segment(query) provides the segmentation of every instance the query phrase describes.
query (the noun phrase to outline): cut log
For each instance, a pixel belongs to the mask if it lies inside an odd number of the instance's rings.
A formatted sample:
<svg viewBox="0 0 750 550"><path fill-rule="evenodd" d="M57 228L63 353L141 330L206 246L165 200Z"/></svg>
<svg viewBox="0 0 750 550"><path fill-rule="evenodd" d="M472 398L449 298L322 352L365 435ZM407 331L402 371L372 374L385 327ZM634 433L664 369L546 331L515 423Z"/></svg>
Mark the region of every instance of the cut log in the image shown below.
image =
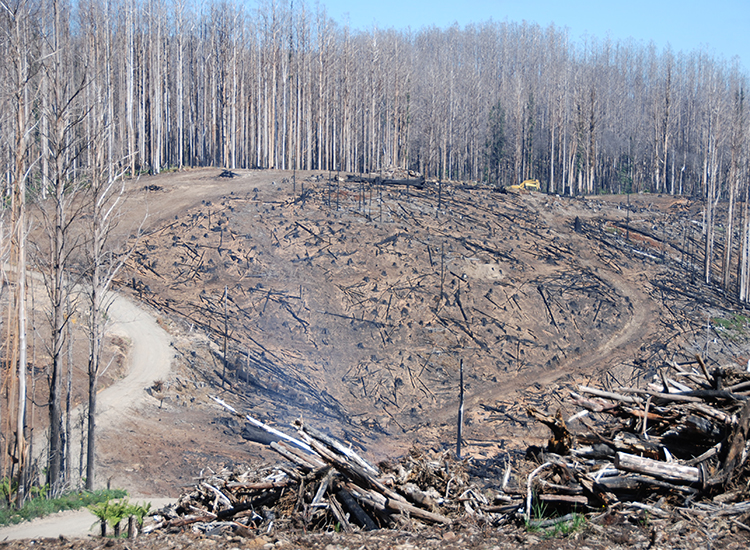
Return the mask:
<svg viewBox="0 0 750 550"><path fill-rule="evenodd" d="M450 524L450 519L440 514L427 511L402 501L388 498L385 506L392 510L404 513L408 513L410 516L438 524Z"/></svg>
<svg viewBox="0 0 750 550"><path fill-rule="evenodd" d="M340 500L342 504L349 512L356 521L362 526L364 530L376 530L378 527L372 519L361 507L352 496L344 488L340 488L336 493L336 497Z"/></svg>
<svg viewBox="0 0 750 550"><path fill-rule="evenodd" d="M375 491L350 487L356 499L378 511L384 512L390 510L408 514L412 517L438 524L451 524L450 519L438 513L429 512L405 502L388 498Z"/></svg>
<svg viewBox="0 0 750 550"><path fill-rule="evenodd" d="M703 401L700 397L682 394L670 394L651 390L647 390L632 388L620 388L620 392L639 395L650 396L658 400L665 402L671 402L702 403Z"/></svg>
<svg viewBox="0 0 750 550"><path fill-rule="evenodd" d="M541 494L536 496L540 501L548 503L558 503L572 505L588 505L589 501L585 495L573 495L551 494Z"/></svg>
<svg viewBox="0 0 750 550"><path fill-rule="evenodd" d="M310 447L301 441L288 435L257 420L248 415L244 415L244 418L253 425L266 431L271 434L287 441L313 454L315 454ZM214 401L236 416L243 417L239 412L222 400L214 396L208 396Z"/></svg>
<svg viewBox="0 0 750 550"><path fill-rule="evenodd" d="M275 482L270 481L268 482L242 483L235 482L233 483L227 483L226 488L232 491L242 490L257 491L288 487L294 483L291 479Z"/></svg>
<svg viewBox="0 0 750 550"><path fill-rule="evenodd" d="M328 435L310 426L306 426L299 420L294 423L296 427L310 436L353 461L362 468L373 475L379 475L378 470L371 465L354 451Z"/></svg>
<svg viewBox="0 0 750 550"><path fill-rule="evenodd" d="M406 502L405 498L388 488L381 482L354 464L348 463L345 458L336 456L316 440L309 439L308 443L320 456L324 460L351 479L365 487L375 489L389 499Z"/></svg>
<svg viewBox="0 0 750 550"><path fill-rule="evenodd" d="M700 471L698 468L674 463L670 463L637 456L617 451L615 459L615 466L619 469L648 475L666 481L678 484L685 484L687 485L700 482Z"/></svg>
<svg viewBox="0 0 750 550"><path fill-rule="evenodd" d="M696 355L695 357L701 368L701 370L704 375L706 379L712 387L716 387L716 382L713 378L709 373L704 361L700 355Z"/></svg>
<svg viewBox="0 0 750 550"><path fill-rule="evenodd" d="M523 505L522 501L518 501L517 503L505 505L499 505L483 507L481 508L482 512L489 513L510 514L518 511Z"/></svg>
<svg viewBox="0 0 750 550"><path fill-rule="evenodd" d="M273 441L269 446L275 451L298 467L303 469L303 471L310 471L314 469L314 466L309 462L300 458L286 449L277 442Z"/></svg>
<svg viewBox="0 0 750 550"><path fill-rule="evenodd" d="M596 485L605 489L610 492L621 492L619 491L633 492L641 488L643 484L638 477L632 476L610 476L601 479L596 482Z"/></svg>
<svg viewBox="0 0 750 550"><path fill-rule="evenodd" d="M570 521L574 521L576 518L575 514L567 514L558 518L554 518L541 520L529 520L529 526L534 528L543 529L551 527Z"/></svg>
<svg viewBox="0 0 750 550"><path fill-rule="evenodd" d="M585 386L580 386L579 391L583 393L610 400L634 404L639 404L643 402L643 400L636 397L632 397L621 394L599 390Z"/></svg>
<svg viewBox="0 0 750 550"><path fill-rule="evenodd" d="M573 403L593 412L601 412L609 410L616 406L598 399L597 400L585 398L575 392L571 391L569 395L573 398Z"/></svg>
<svg viewBox="0 0 750 550"><path fill-rule="evenodd" d="M333 496L329 496L329 502L330 510L339 523L342 529L346 533L352 533L353 529L342 509L340 504L336 500Z"/></svg>

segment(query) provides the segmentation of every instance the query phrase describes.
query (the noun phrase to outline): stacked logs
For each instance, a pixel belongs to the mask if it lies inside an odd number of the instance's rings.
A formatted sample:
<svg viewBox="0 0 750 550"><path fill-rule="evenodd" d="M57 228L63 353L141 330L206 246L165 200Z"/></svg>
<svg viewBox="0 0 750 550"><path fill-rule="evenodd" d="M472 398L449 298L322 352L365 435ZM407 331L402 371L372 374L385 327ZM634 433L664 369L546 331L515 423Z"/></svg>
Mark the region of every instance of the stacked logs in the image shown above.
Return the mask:
<svg viewBox="0 0 750 550"><path fill-rule="evenodd" d="M352 531L385 528L414 529L422 525L454 525L469 518L497 527L515 521L542 528L575 519L577 513L598 517L617 511L656 518L670 516L675 510L705 519L750 515L748 452L750 448L750 373L735 369L715 369L711 374L698 356L694 365L671 365L643 388L622 387L605 390L584 386L570 392L571 402L581 410L566 420L559 410L554 417L530 407L527 414L550 428L553 434L545 449L530 447L526 459L513 464L507 459L500 469L477 460L458 460L448 451L413 451L398 462L373 465L340 441L298 420L294 424L296 436L287 435L247 415L244 421L266 434L266 444L285 459L282 463L261 469L214 473L203 478L173 506L159 511L148 531L157 529L180 530L188 528L207 534L235 533L246 537L286 528ZM218 398L212 398L233 414L243 416Z"/></svg>
<svg viewBox="0 0 750 550"><path fill-rule="evenodd" d="M450 524L456 516L468 514L498 518L514 512L522 502L516 497L516 506L507 506L507 500L488 499L482 491L470 484L463 461L455 460L448 451L438 455L414 451L398 463L373 466L348 446L299 420L295 422L296 437L281 432L249 416L244 416L246 421L273 439L268 445L286 460L282 463L259 470L220 472L205 476L173 506L160 511L148 531L159 529L178 530L189 528L207 534L224 534L228 532L245 536L288 527L310 530L339 530L346 532L384 528L413 528L421 524ZM219 399L212 398L234 414L239 413Z"/></svg>
<svg viewBox="0 0 750 550"><path fill-rule="evenodd" d="M582 410L565 421L559 410L554 417L529 407L528 414L551 429L552 435L546 448L534 455L540 464L527 478L527 519L535 506L574 507L582 511L616 507L645 510L658 516L664 514L663 504L688 508L698 503L721 503L724 510L728 502L744 500L747 496L743 484L746 480L750 430L750 373L734 368L718 368L710 373L702 359L696 356L695 363L684 365L670 364L645 388L620 387L607 391L584 386L570 392L571 402Z"/></svg>

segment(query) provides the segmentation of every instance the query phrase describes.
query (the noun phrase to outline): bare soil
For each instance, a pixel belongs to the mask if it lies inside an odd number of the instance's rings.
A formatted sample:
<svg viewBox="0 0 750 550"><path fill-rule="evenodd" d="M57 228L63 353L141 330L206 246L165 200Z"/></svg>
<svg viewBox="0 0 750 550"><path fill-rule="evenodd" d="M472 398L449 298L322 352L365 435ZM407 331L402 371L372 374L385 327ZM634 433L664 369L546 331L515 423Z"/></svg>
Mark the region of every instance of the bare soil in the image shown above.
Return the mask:
<svg viewBox="0 0 750 550"><path fill-rule="evenodd" d="M471 187L429 185L423 190L329 182L327 176L273 171L238 171L238 178L222 178L215 168L141 179L129 193L134 217L148 211L145 230L121 288L162 311L178 355L175 375L154 396L149 424L159 415L175 415L168 425L176 426L173 452L200 453L201 441L188 432L214 433L210 454L233 461L245 453L239 427L206 398L208 393L222 391L226 399L263 421L284 427L300 415L358 446L374 460L401 455L412 445L453 446L457 408L459 362L465 362L468 452L482 458L522 450L547 434L527 423L524 409L528 404L574 413L565 406L566 388L599 381L612 387L653 370L666 360L689 360L699 350L715 363L747 362L741 342L717 341L709 320L733 310L734 305L690 283L699 277L695 242L689 253L686 232L699 219L700 205L672 197L648 196L569 199L536 193L506 194ZM225 289L228 333L226 373L223 365ZM704 305L682 291L710 300Z"/></svg>
<svg viewBox="0 0 750 550"><path fill-rule="evenodd" d="M465 454L481 461L503 456L518 460L529 445L542 445L548 433L526 417L527 405L569 415L577 411L566 404L567 391L578 384L613 386L648 379L665 360L687 361L700 351L712 364L747 363L747 335L723 332L714 320L743 312L717 290L700 286L700 204L667 196L567 198L534 193L508 193L468 186L428 184L425 189L367 186L329 180L329 174L236 170L237 178L222 178L218 169L201 169L131 181L119 238L137 240L136 250L118 288L158 310L175 352L171 374L149 387L147 401L101 435L100 468L110 484L142 495L176 496L203 470L278 460L207 397L214 393L255 417L282 429L298 417L349 442L374 461L399 456L415 445L441 450L455 447L459 364L463 361L466 380ZM497 533L477 526L415 534L357 535L345 540L339 535L275 534L276 538L219 541L221 547L396 548L539 547L648 547L658 540L662 546L726 547L748 538L734 527L708 533L676 519L663 527L665 539L648 525L621 525L614 515L608 526L592 525L568 539L551 541L515 528ZM184 534L129 543L128 548L179 548L216 543ZM45 542L48 548L100 547L105 542ZM135 228L142 224L144 235L135 237Z"/></svg>
<svg viewBox="0 0 750 550"><path fill-rule="evenodd" d="M33 540L0 542L0 549L19 550L32 547L48 550L100 550L110 548L114 550L217 549L241 549L286 550L297 549L320 550L427 550L440 548L448 550L485 549L507 550L521 548L540 550L562 549L621 550L659 548L708 548L737 549L746 548L747 539L738 528L708 529L684 519L669 522L662 520L633 524L614 514L599 523L590 522L578 530L565 536L544 532L528 532L522 527L509 525L497 530L478 525L459 525L448 528L430 528L415 532L385 530L344 534L332 532L305 533L300 531L271 533L243 537L230 535L206 536L183 531L142 536L133 540L90 538L38 538Z"/></svg>

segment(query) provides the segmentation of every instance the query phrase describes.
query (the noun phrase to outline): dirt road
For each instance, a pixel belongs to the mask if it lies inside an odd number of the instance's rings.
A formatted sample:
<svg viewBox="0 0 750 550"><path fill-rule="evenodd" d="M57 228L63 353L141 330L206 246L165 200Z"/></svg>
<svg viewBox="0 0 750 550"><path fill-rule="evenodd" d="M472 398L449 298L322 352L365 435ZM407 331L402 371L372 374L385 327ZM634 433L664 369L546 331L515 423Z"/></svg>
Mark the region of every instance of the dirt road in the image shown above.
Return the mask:
<svg viewBox="0 0 750 550"><path fill-rule="evenodd" d="M97 433L102 433L117 425L130 409L137 408L149 395L144 391L157 380L164 380L168 376L173 355L170 344L170 337L158 323L154 315L124 296L112 293L107 315L110 321L107 327L108 334L122 337L128 344L127 375L97 394ZM72 447L76 449L80 447L80 433L76 429L73 433ZM35 448L46 448L46 440L35 441ZM106 472L98 471L98 480L107 480ZM82 405L73 410L73 418L78 418Z"/></svg>
<svg viewBox="0 0 750 550"><path fill-rule="evenodd" d="M170 344L170 337L158 323L155 317L140 306L121 295L115 293L107 315L111 322L107 332L125 339L129 342L128 367L126 376L98 394L97 431L101 433L115 426L128 416L128 411L136 408L149 396L144 390L155 382L168 376L173 355ZM0 529L0 541L56 536L77 537L86 536L95 519L88 509L76 512L66 512L13 526ZM147 499L155 506L163 505L166 501L162 499ZM98 480L108 479L107 472L98 470ZM131 496L131 500L141 502L137 497ZM75 449L80 440L74 440Z"/></svg>
<svg viewBox="0 0 750 550"><path fill-rule="evenodd" d="M87 508L76 511L65 511L32 521L10 526L0 529L0 542L4 541L47 538L57 538L61 536L68 538L80 538L99 534L98 520ZM130 498L130 501L139 503L149 502L152 509L157 509L171 503L173 499L147 499Z"/></svg>
<svg viewBox="0 0 750 550"><path fill-rule="evenodd" d="M173 355L170 344L170 337L158 323L155 317L138 305L118 293L114 298L107 314L112 321L109 332L125 338L130 344L128 359L128 373L124 378L99 393L97 403L98 408L97 425L100 430L110 426L118 421L128 408L137 407L147 396L144 390L158 380L163 380L168 376Z"/></svg>

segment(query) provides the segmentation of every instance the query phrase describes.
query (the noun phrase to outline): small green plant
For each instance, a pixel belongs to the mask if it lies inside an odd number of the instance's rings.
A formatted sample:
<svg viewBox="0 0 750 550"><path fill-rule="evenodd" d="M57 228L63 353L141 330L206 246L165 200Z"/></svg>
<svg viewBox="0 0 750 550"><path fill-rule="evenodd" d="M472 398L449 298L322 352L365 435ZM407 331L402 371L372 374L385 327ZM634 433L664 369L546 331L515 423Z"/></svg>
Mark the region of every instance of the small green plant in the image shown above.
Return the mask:
<svg viewBox="0 0 750 550"><path fill-rule="evenodd" d="M553 538L566 537L582 529L585 523L585 515L574 513L556 519L552 518L545 520L541 518L528 521L526 527L527 531L541 534L544 538Z"/></svg>
<svg viewBox="0 0 750 550"><path fill-rule="evenodd" d="M546 534L554 538L568 536L582 529L585 523L585 515L575 513L573 519L570 521L563 522L555 525L549 532L548 530Z"/></svg>
<svg viewBox="0 0 750 550"><path fill-rule="evenodd" d="M114 538L120 536L120 527L123 520L130 517L136 518L138 529L142 528L144 521L150 510L151 504L147 502L140 504L132 504L126 499L116 501L108 500L88 507L91 512L97 517L97 521L91 526L100 525L102 538L107 535L107 524L112 528Z"/></svg>
<svg viewBox="0 0 750 550"><path fill-rule="evenodd" d="M34 486L30 488L30 492L32 496L32 499L44 498L48 494L50 489L49 484L46 484L42 486Z"/></svg>
<svg viewBox="0 0 750 550"><path fill-rule="evenodd" d="M125 500L115 501L108 500L104 502L87 507L96 516L98 521L93 524L95 525L99 524L101 528L101 535L106 536L107 529L107 524L111 525L115 537L120 536L120 525L123 519L130 515L131 506L126 498Z"/></svg>
<svg viewBox="0 0 750 550"><path fill-rule="evenodd" d="M88 506L88 508L97 519L99 521L92 524L92 529L97 523L100 525L102 538L107 535L107 524L111 522L114 516L114 508L112 503L109 499L104 502L98 503L94 505Z"/></svg>
<svg viewBox="0 0 750 550"><path fill-rule="evenodd" d="M151 503L147 502L141 504L134 504L130 505L127 514L129 516L133 516L137 519L138 527L140 530L143 525L145 517L147 516L149 512L151 507Z"/></svg>
<svg viewBox="0 0 750 550"><path fill-rule="evenodd" d="M530 519L525 522L525 527L528 532L540 533L544 538L552 538L565 537L580 530L583 526L585 522L585 516L577 513L568 514L562 517L554 517L557 515L554 511L550 517L547 503L538 498L535 493L531 509Z"/></svg>
<svg viewBox="0 0 750 550"><path fill-rule="evenodd" d="M18 486L17 481L6 476L0 480L0 493L4 501L9 502L12 497L16 493Z"/></svg>
<svg viewBox="0 0 750 550"><path fill-rule="evenodd" d="M547 503L539 499L535 493L534 498L532 505L532 517L537 520L543 520L547 514L547 510L548 506Z"/></svg>
<svg viewBox="0 0 750 550"><path fill-rule="evenodd" d="M525 526L527 531L532 532L537 532L541 530L537 525L540 521L544 520L547 509L547 503L538 499L535 492L531 508L531 515Z"/></svg>

